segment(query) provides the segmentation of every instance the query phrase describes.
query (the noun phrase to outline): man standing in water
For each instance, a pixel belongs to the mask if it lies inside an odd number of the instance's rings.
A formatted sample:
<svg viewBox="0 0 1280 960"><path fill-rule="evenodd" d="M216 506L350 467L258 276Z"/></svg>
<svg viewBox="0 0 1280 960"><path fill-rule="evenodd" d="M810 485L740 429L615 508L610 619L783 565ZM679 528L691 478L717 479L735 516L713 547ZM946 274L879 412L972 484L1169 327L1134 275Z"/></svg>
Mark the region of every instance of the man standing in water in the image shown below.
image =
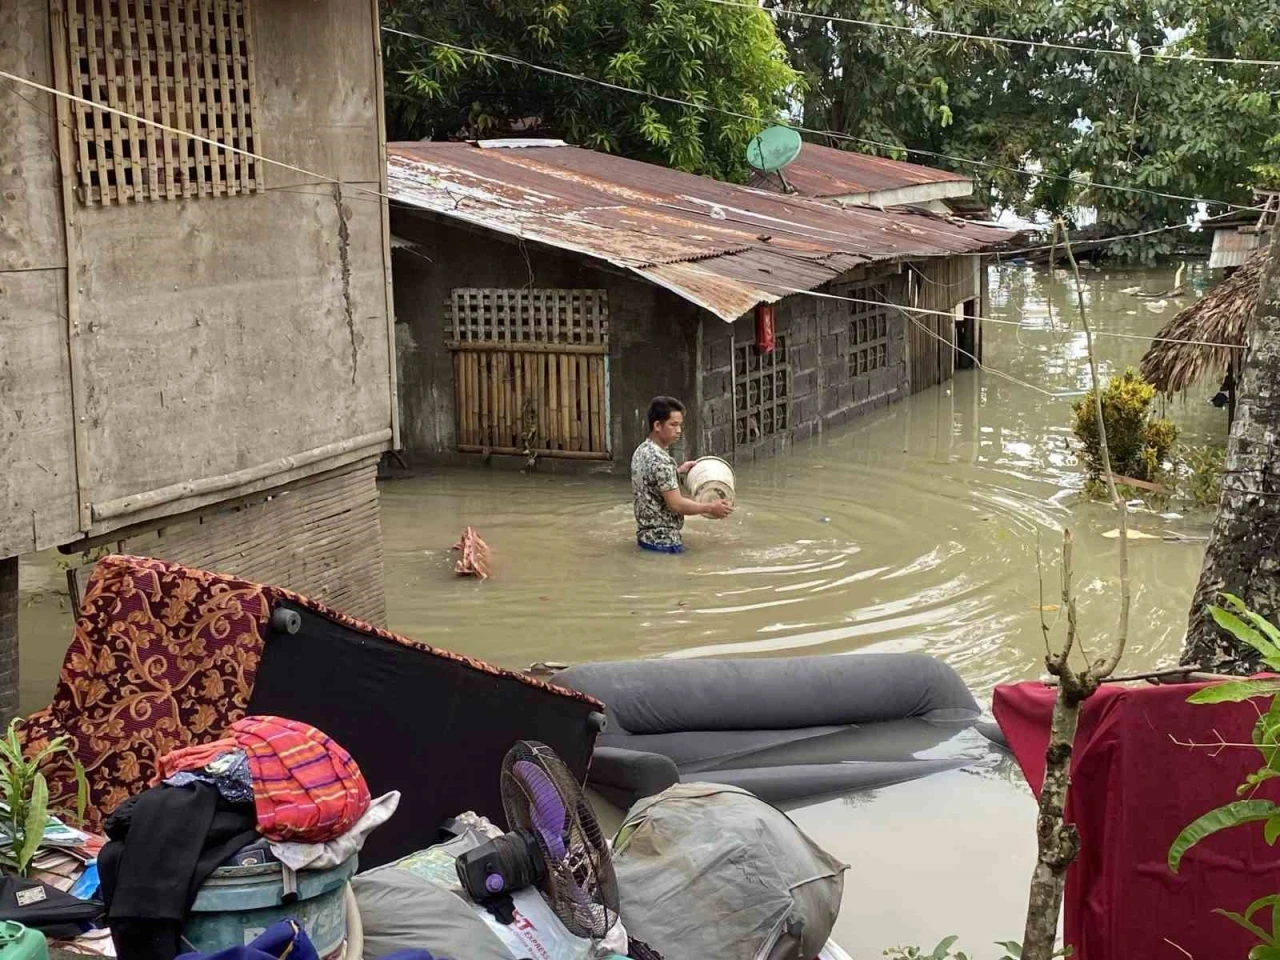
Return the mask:
<svg viewBox="0 0 1280 960"><path fill-rule="evenodd" d="M701 503L683 496L679 489L679 477L687 474L694 464L690 461L677 466L668 450L682 436L684 405L673 397L657 397L652 401L647 414L649 436L636 450L632 458L631 472L638 545L643 549L663 553L683 552L682 529L685 516L706 516L721 520L732 513L732 506L723 501Z"/></svg>

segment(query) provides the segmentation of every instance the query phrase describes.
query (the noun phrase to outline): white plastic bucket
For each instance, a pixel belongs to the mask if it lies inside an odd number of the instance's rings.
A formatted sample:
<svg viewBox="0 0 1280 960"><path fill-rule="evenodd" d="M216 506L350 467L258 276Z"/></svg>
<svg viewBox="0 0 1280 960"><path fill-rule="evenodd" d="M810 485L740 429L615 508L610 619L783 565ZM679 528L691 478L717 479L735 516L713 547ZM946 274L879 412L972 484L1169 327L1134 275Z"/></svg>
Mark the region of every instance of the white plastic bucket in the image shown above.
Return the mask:
<svg viewBox="0 0 1280 960"><path fill-rule="evenodd" d="M707 503L723 499L733 506L735 499L735 479L733 471L729 463L719 457L709 456L698 459L687 475L686 484L692 499L699 502Z"/></svg>

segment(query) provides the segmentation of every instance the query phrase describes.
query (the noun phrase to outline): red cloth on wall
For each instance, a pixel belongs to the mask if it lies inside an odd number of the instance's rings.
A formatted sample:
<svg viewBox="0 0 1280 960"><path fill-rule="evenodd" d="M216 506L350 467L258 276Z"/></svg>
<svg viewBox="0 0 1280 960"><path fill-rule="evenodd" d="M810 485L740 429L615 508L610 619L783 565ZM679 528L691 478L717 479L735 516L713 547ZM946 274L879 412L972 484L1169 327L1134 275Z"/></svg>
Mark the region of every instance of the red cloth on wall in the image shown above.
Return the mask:
<svg viewBox="0 0 1280 960"><path fill-rule="evenodd" d="M1066 818L1077 825L1083 848L1068 872L1064 908L1064 941L1074 947L1074 960L1130 960L1185 957L1173 944L1198 960L1245 957L1257 940L1226 918L1212 912L1218 907L1241 913L1258 897L1280 892L1280 848L1266 845L1260 825L1247 825L1212 835L1187 853L1176 876L1168 870L1166 853L1184 826L1215 807L1236 800L1235 786L1260 765L1261 755L1253 748L1194 749L1174 743L1217 743L1219 734L1229 743L1250 743L1257 712L1253 704L1192 705L1185 700L1203 684L1130 687L1106 684L1083 706L1074 751ZM1034 792L1041 788L1055 691L1034 681L995 689L993 712ZM1280 789L1267 784L1256 798L1280 799ZM1269 915L1253 918L1266 929Z"/></svg>

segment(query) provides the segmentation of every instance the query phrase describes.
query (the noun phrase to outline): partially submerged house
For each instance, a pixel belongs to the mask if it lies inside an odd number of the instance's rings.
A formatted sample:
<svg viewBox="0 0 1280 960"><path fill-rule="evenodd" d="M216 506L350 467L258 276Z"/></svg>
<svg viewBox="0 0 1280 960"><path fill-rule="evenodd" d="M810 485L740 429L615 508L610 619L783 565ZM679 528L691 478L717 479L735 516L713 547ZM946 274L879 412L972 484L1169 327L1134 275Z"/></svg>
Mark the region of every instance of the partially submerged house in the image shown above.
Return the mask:
<svg viewBox="0 0 1280 960"><path fill-rule="evenodd" d="M0 5L0 70L121 112L115 114L12 80L0 81L0 566L14 574L17 556L55 546L77 551L99 545L238 573L292 587L377 623L384 617L376 465L395 439L396 417L382 106L381 50L376 0L138 0L5 0ZM0 615L14 600L12 590L0 597ZM183 133L237 149L233 154Z"/></svg>
<svg viewBox="0 0 1280 960"><path fill-rule="evenodd" d="M754 171L748 184L756 188L834 202L840 204L884 207L909 206L944 215L987 216L986 208L974 202L972 178L960 173L805 142L797 156L782 169L774 172Z"/></svg>
<svg viewBox="0 0 1280 960"><path fill-rule="evenodd" d="M480 454L591 460L626 468L633 448L645 435L644 413L653 395L674 394L687 403L685 456L720 455L740 462L769 454L942 381L982 354L979 323L986 288L981 254L1009 236L1002 230L923 212L839 204L734 185L551 141L483 141L476 143L401 143L388 146L402 427L405 451L418 458L441 459Z"/></svg>
<svg viewBox="0 0 1280 960"><path fill-rule="evenodd" d="M1269 252L1265 247L1258 250L1238 269L1193 304L1181 311L1162 327L1141 360L1141 373L1161 393L1172 397L1200 384L1215 389L1222 383L1230 418L1234 418L1234 385L1238 379L1249 337L1262 278L1269 261Z"/></svg>

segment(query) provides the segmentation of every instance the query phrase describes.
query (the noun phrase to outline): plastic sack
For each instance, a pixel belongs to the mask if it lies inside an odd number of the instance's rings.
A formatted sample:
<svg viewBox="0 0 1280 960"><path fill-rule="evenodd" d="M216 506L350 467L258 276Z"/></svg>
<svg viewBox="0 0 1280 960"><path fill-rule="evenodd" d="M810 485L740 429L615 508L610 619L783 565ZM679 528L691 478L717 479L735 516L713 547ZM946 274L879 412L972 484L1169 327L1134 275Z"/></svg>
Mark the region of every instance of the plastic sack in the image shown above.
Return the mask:
<svg viewBox="0 0 1280 960"><path fill-rule="evenodd" d="M739 788L722 784L678 784L635 805L627 816L614 847L614 865L620 892L622 918L629 931L661 953L666 960L778 960L816 957L823 948L838 916L846 867L817 846L781 811Z"/></svg>
<svg viewBox="0 0 1280 960"><path fill-rule="evenodd" d="M296 920L286 919L274 923L248 944L235 946L215 953L204 954L195 952L180 955L176 960L285 960L319 960L316 950L300 924Z"/></svg>
<svg viewBox="0 0 1280 960"><path fill-rule="evenodd" d="M502 833L483 818L475 817L460 834L448 842L415 853L394 863L395 868L406 871L450 891L467 901L514 958L536 957L545 960L598 960L615 954L624 956L629 950L622 922L615 925L603 942L595 943L571 934L536 889L530 887L512 894L515 918L511 925L500 924L486 909L471 902L459 884L454 860L463 853Z"/></svg>

